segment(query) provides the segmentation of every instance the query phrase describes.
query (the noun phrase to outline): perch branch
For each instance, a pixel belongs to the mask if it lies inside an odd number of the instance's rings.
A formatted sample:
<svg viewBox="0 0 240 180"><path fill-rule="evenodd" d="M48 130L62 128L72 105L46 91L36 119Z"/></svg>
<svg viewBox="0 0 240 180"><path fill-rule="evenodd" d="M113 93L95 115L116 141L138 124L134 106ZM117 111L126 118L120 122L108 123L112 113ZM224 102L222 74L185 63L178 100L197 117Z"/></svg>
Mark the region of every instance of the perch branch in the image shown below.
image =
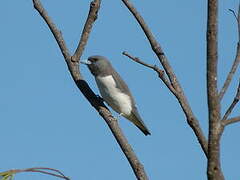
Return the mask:
<svg viewBox="0 0 240 180"><path fill-rule="evenodd" d="M128 1L130 0L122 0L122 1L132 14L135 18L141 27L145 34L153 50L157 56L165 71L173 88L175 89L176 93L174 94L177 99L178 100L187 120L187 122L194 132L206 156L207 156L208 150L208 143L205 136L204 135L197 119L193 113L191 108L185 95L184 94L183 90L180 85L175 74L174 73L172 68L169 63L167 58L164 53L160 45L156 40L142 17L137 11L133 5Z"/></svg>
<svg viewBox="0 0 240 180"><path fill-rule="evenodd" d="M79 89L88 100L92 106L96 109L105 121L111 130L113 134L121 148L130 164L138 180L148 180L147 176L143 166L138 159L127 140L121 130L118 124L116 119L112 117L111 113L101 100L101 98L98 98L95 94L91 89L88 84L83 78L80 72L79 65L79 61L87 41L92 28L92 25L97 18L97 13L100 7L100 0L95 0L91 2L90 9L78 46L73 56L70 55L63 38L61 32L57 29L55 25L51 20L46 11L42 6L39 0L33 0L34 7L39 13L45 21L53 34L58 44L66 62L69 70L74 81Z"/></svg>
<svg viewBox="0 0 240 180"><path fill-rule="evenodd" d="M240 62L240 41L239 43L240 37L240 5L239 3L238 16L236 14L233 10L229 9L233 14L236 19L238 27L238 41L237 46L235 59L233 63L229 73L228 74L223 86L219 94L220 101L221 101L229 86L236 71Z"/></svg>

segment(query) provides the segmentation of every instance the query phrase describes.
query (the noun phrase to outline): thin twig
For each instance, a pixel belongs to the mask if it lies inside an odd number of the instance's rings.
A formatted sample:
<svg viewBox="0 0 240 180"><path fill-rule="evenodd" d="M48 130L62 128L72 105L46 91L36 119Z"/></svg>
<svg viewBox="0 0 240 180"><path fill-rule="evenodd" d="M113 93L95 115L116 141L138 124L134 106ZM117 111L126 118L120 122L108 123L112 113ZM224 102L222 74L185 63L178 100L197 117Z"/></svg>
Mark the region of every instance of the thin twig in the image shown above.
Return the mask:
<svg viewBox="0 0 240 180"><path fill-rule="evenodd" d="M0 173L0 175L4 177L5 176L12 176L14 174L28 172L35 172L49 175L53 176L67 180L70 180L70 178L66 177L62 172L56 169L43 167L32 167L34 168L18 169L14 169L3 172Z"/></svg>
<svg viewBox="0 0 240 180"><path fill-rule="evenodd" d="M236 54L235 59L233 63L229 73L228 74L223 86L221 89L220 94L219 92L219 97L220 101L221 101L229 86L237 69L240 62L240 41L239 43L240 37L240 5L239 3L238 16L236 15L235 11L234 11L230 9L228 10L232 12L236 20L238 27L238 41L236 50Z"/></svg>
<svg viewBox="0 0 240 180"><path fill-rule="evenodd" d="M144 62L137 57L134 57L129 54L130 53L125 52L121 53L126 56L132 60L140 64L153 70L158 74L158 76L164 83L169 89L173 94L174 94L178 93L176 91L171 84L165 77L164 75L164 71L160 69L155 65L151 65Z"/></svg>
<svg viewBox="0 0 240 180"><path fill-rule="evenodd" d="M235 117L231 118L230 118L222 121L222 125L225 126L235 123L240 122L240 116Z"/></svg>
<svg viewBox="0 0 240 180"><path fill-rule="evenodd" d="M231 13L232 11L232 13L237 21L238 21L238 18L234 10L230 9L228 9Z"/></svg>
<svg viewBox="0 0 240 180"><path fill-rule="evenodd" d="M177 99L178 100L187 120L187 122L194 132L206 156L208 156L208 143L206 137L205 137L197 119L193 113L191 108L180 84L177 79L176 75L174 73L172 68L169 63L167 58L164 53L159 43L158 43L142 17L132 4L127 0L121 0L133 15L141 27L145 34L148 39L153 51L154 51L163 67L167 75L172 86L175 90L177 93L174 94Z"/></svg>
<svg viewBox="0 0 240 180"><path fill-rule="evenodd" d="M122 54L128 57L134 61L140 64L142 64L142 65L154 70L155 71L157 72L159 76L163 76L164 75L164 71L160 69L155 65L151 65L144 62L137 57L134 57L132 56L128 53L124 51Z"/></svg>
<svg viewBox="0 0 240 180"><path fill-rule="evenodd" d="M30 168L28 169L39 170L44 170L53 171L63 176L64 177L66 177L60 170L52 168L44 167L32 167L34 168Z"/></svg>
<svg viewBox="0 0 240 180"><path fill-rule="evenodd" d="M83 94L88 100L91 104L99 113L108 125L117 141L130 164L138 180L148 180L147 176L143 166L139 160L125 137L120 128L116 119L112 115L101 99L94 93L87 83L83 78L80 72L79 65L79 60L81 56L88 39L90 33L92 28L92 24L93 24L97 17L97 13L100 7L100 0L95 0L91 3L89 13L81 36L80 41L73 56L71 57L60 32L48 16L45 9L42 6L39 0L33 0L34 6L48 25L52 32L61 50L68 67L73 79L77 86Z"/></svg>
<svg viewBox="0 0 240 180"><path fill-rule="evenodd" d="M235 59L230 71L228 74L223 86L219 94L219 98L221 101L228 88L237 69L240 62L240 45L238 42L237 46L237 50L235 51L237 51Z"/></svg>
<svg viewBox="0 0 240 180"><path fill-rule="evenodd" d="M227 110L222 119L222 121L226 120L231 113L234 108L239 101L240 97L240 82L239 82L237 90L236 96L235 96L233 101Z"/></svg>

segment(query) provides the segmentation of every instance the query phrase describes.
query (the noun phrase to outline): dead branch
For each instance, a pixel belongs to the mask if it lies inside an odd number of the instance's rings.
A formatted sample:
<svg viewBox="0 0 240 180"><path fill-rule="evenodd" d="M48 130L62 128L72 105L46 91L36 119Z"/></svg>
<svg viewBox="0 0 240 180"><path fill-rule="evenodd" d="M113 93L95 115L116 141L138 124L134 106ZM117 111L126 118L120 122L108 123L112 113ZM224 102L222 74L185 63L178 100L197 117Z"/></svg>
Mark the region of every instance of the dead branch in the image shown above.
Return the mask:
<svg viewBox="0 0 240 180"><path fill-rule="evenodd" d="M175 90L169 81L165 78L164 73L164 71L159 69L156 65L152 65L148 64L141 60L137 57L134 57L127 53L128 52L123 52L122 54L126 56L135 62L136 62L155 71L158 75L158 76L164 83L175 96L177 92Z"/></svg>
<svg viewBox="0 0 240 180"><path fill-rule="evenodd" d="M164 53L160 45L156 40L142 17L132 4L127 0L121 0L133 15L141 27L145 34L148 39L153 51L154 51L163 67L168 77L172 87L173 87L176 92L175 94L171 91L175 96L180 104L181 107L186 117L187 121L187 122L194 132L206 156L207 156L208 152L208 143L205 137L199 124L199 122L192 111L192 110L185 95L181 86L177 79L176 75L174 73L172 68L169 63L167 58Z"/></svg>
<svg viewBox="0 0 240 180"><path fill-rule="evenodd" d="M222 121L226 120L231 113L235 106L239 101L240 97L240 82L239 82L236 95L235 96L232 103L231 104L224 115L222 119Z"/></svg>
<svg viewBox="0 0 240 180"><path fill-rule="evenodd" d="M230 118L222 121L222 124L224 127L231 124L235 123L240 122L240 116L238 116L236 117Z"/></svg>
<svg viewBox="0 0 240 180"><path fill-rule="evenodd" d="M94 7L97 6L95 5L100 6L100 0L99 3L93 1L90 6L90 8L87 20L84 26L83 30L78 46L75 51L74 55L72 56L72 60L75 61L79 62L80 60L80 58L87 42L89 36L94 22L97 18L99 8Z"/></svg>
<svg viewBox="0 0 240 180"><path fill-rule="evenodd" d="M6 177L7 180L9 176L10 177L11 177L16 174L19 173L29 172L38 173L46 174L48 175L57 177L62 179L69 180L71 179L67 177L62 173L62 172L58 170L53 168L41 167L32 167L34 168L18 169L14 169L3 172L0 173L0 176L5 177ZM10 178L9 179L12 179Z"/></svg>
<svg viewBox="0 0 240 180"><path fill-rule="evenodd" d="M116 119L113 117L108 109L104 104L101 99L97 97L91 89L88 84L83 78L80 72L79 65L79 61L87 41L92 28L92 25L97 18L97 14L100 7L101 0L95 0L91 2L89 13L77 48L73 56L71 56L67 48L64 40L61 33L57 28L48 15L46 11L41 4L39 0L33 0L34 7L39 13L46 23L50 29L56 40L64 57L66 63L73 79L79 89L88 100L92 106L96 109L108 125L110 129L128 160L138 180L148 180L147 176L143 166L138 159L127 140L121 130Z"/></svg>
<svg viewBox="0 0 240 180"><path fill-rule="evenodd" d="M238 41L237 46L235 59L233 63L229 73L228 74L223 86L219 94L220 101L221 101L229 86L236 71L240 62L240 41L239 43L240 39L240 6L239 4L238 15L236 15L236 14L233 10L229 9L233 14L236 19L236 20L238 27Z"/></svg>

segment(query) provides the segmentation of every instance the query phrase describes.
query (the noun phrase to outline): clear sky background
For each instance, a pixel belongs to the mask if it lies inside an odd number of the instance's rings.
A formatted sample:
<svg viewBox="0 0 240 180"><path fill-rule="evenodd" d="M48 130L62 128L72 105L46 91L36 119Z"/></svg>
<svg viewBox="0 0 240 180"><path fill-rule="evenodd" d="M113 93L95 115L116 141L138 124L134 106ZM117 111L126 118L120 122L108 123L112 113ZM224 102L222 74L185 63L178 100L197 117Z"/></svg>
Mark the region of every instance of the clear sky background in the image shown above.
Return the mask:
<svg viewBox="0 0 240 180"><path fill-rule="evenodd" d="M16 168L23 168L39 166L55 168L62 171L73 180L99 180L108 179L125 180L136 179L131 168L106 124L79 91L75 85L67 69L66 65L54 38L43 20L34 9L31 0L2 0L0 4L1 38L0 47L0 119L1 123L0 140L1 144L0 153L0 171ZM174 179L191 180L201 180L206 179L206 159L192 130L187 124L183 113L176 99L152 71L131 61L121 54L123 50L141 58L151 64L160 65L150 46L138 24L120 0L111 1L103 0L101 9L82 58L98 54L108 57L114 66L128 84L136 100L141 115L153 135L145 137L133 124L123 118L119 120L120 125L151 180L170 180ZM136 7L145 19L155 36L162 46L186 94L194 112L198 118L206 136L208 127L207 112L206 85L206 44L205 37L206 25L207 1L178 0L158 1L148 1L132 0ZM48 1L42 0L44 6L61 31L71 52L75 51L89 8L89 0ZM237 0L220 1L219 18L219 86L221 87L234 59L237 41L237 28L235 19L228 9L237 9L238 4ZM221 150L222 168L227 180L236 180L240 178L240 146L239 142L240 132L240 123L227 127L223 135ZM227 93L222 102L222 112L223 114L235 95L239 74L239 70ZM38 174L21 174L14 177L18 180L29 180L56 179L56 178ZM96 93L99 94L92 76L84 65L81 69L84 76ZM239 115L237 106L233 115Z"/></svg>

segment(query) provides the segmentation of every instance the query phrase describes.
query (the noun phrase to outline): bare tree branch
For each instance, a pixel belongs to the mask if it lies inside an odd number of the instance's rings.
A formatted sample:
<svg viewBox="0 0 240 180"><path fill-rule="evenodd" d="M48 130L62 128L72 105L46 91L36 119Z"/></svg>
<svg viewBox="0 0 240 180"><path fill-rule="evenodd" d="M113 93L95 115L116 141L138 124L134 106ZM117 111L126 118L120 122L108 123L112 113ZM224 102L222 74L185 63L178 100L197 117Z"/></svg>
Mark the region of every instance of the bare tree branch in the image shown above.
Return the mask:
<svg viewBox="0 0 240 180"><path fill-rule="evenodd" d="M39 13L45 21L55 38L60 49L61 49L62 54L66 60L70 58L70 54L68 48L67 50L66 44L62 36L61 32L57 29L56 25L52 22L51 18L50 18L39 0L33 0L34 7Z"/></svg>
<svg viewBox="0 0 240 180"><path fill-rule="evenodd" d="M237 46L235 59L231 68L230 72L229 72L222 88L219 94L220 101L221 101L228 88L237 69L240 62L240 41L239 43L240 37L240 6L239 4L238 15L237 17L236 14L233 10L229 9L233 14L236 19L238 27L238 41Z"/></svg>
<svg viewBox="0 0 240 180"><path fill-rule="evenodd" d="M194 132L206 156L207 156L208 152L208 143L204 135L197 119L193 113L191 108L180 84L177 79L176 75L174 74L173 70L168 61L160 45L156 40L144 20L134 7L129 1L130 0L122 0L122 1L133 15L138 22L145 34L148 39L153 51L154 51L163 67L169 79L172 86L175 90L176 91L175 96L179 102L186 117L187 121L187 122Z"/></svg>
<svg viewBox="0 0 240 180"><path fill-rule="evenodd" d="M100 110L100 114L103 113L105 121L106 121L113 134L121 148L123 152L127 158L138 180L148 180L148 178L143 166L138 159L133 150L119 127L117 120L114 118L112 116L109 112L108 117L105 118L105 109L101 109L103 110Z"/></svg>
<svg viewBox="0 0 240 180"><path fill-rule="evenodd" d="M235 106L239 101L240 97L240 82L239 82L236 95L235 96L233 101L227 110L222 119L222 121L226 120L231 113Z"/></svg>
<svg viewBox="0 0 240 180"><path fill-rule="evenodd" d="M100 106L106 107L105 106L102 101L100 101L98 97L95 94L90 88L86 81L84 81L79 69L79 62L77 61L73 61L65 42L62 36L62 33L58 30L56 26L48 15L46 10L43 7L40 1L38 0L33 0L34 7L45 21L55 38L63 55L73 79L78 87L94 108L99 109ZM95 8L92 8L92 4L94 4L94 3L91 3L91 5L90 11L92 11L95 9L99 9L100 7L100 0L96 0L92 2L95 2ZM91 29L89 29L87 33L85 30L86 34L87 38ZM93 19L90 17L88 17L87 21L88 23L88 19ZM92 16L92 13L88 13L91 14Z"/></svg>
<svg viewBox="0 0 240 180"><path fill-rule="evenodd" d="M0 173L0 176L5 177L7 178L5 179L11 179L7 177L12 177L14 175L18 173L29 172L35 172L49 175L57 177L62 179L69 180L71 179L67 177L62 173L62 172L56 169L44 167L32 167L34 168L18 169L14 169L3 172Z"/></svg>
<svg viewBox="0 0 240 180"><path fill-rule="evenodd" d="M95 3L95 1L91 2L90 8L87 20L84 26L84 28L78 45L77 49L75 51L74 55L72 56L72 60L75 61L79 62L83 51L84 51L85 47L86 44L92 28L94 22L97 18L99 8L95 8L96 5L99 7L101 1L99 0L99 4L99 5L96 4L97 2L98 4L97 0Z"/></svg>
<svg viewBox="0 0 240 180"><path fill-rule="evenodd" d="M164 71L160 69L155 65L151 65L144 62L137 57L134 57L127 53L128 52L123 52L122 54L128 57L132 60L140 64L153 70L158 74L158 76L164 83L174 95L177 93L171 84L165 77L164 75Z"/></svg>
<svg viewBox="0 0 240 180"><path fill-rule="evenodd" d="M230 9L229 10L234 16L236 20L237 22L238 20L238 18L234 10Z"/></svg>
<svg viewBox="0 0 240 180"><path fill-rule="evenodd" d="M130 53L124 52L122 54L128 57L134 61L138 63L151 69L157 72L159 76L163 76L164 72L164 71L159 69L156 65L151 65L146 63L142 61L137 57L134 57L129 54Z"/></svg>
<svg viewBox="0 0 240 180"><path fill-rule="evenodd" d="M206 32L207 40L207 87L208 109L209 126L208 147L208 165L207 170L208 180L224 180L224 177L222 173L220 162L220 141L222 130L220 124L220 117L221 119L220 110L220 101L217 88L217 80L218 50L217 46L218 38L217 40L218 30L218 20L217 22L218 14L218 0L208 0L208 6L207 29L207 34Z"/></svg>
<svg viewBox="0 0 240 180"><path fill-rule="evenodd" d="M240 116L236 116L238 117L235 117L228 119L222 121L222 125L225 126L235 123L240 122Z"/></svg>
<svg viewBox="0 0 240 180"><path fill-rule="evenodd" d="M99 113L108 125L130 164L138 180L148 180L147 176L143 166L138 159L127 140L121 130L116 119L113 117L108 109L104 104L101 99L97 97L91 89L88 84L83 78L80 72L79 65L79 61L83 51L88 39L90 32L92 28L92 25L97 18L97 13L100 7L100 0L95 0L91 2L89 13L82 33L80 41L76 50L73 56L71 56L65 44L65 42L60 31L59 31L55 25L51 20L46 11L42 6L39 0L33 0L34 7L39 13L45 21L53 34L60 48L66 62L69 70L74 81L80 90L90 103Z"/></svg>

